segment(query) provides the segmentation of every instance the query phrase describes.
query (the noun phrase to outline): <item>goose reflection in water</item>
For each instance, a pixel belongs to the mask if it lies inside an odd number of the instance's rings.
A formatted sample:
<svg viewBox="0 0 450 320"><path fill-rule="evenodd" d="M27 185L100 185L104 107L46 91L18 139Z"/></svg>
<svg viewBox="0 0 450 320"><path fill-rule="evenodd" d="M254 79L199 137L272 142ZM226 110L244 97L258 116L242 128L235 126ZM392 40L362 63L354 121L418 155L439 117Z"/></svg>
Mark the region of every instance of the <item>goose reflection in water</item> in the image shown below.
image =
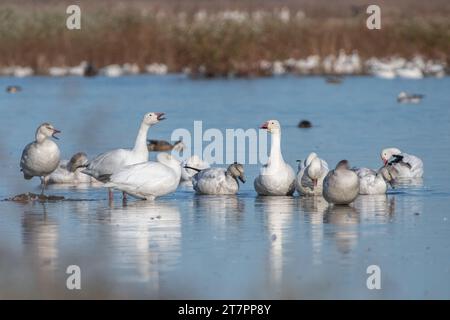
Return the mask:
<svg viewBox="0 0 450 320"><path fill-rule="evenodd" d="M155 202L143 201L136 201L123 205L117 205L117 207L107 207L102 215L109 213L110 217L110 224L116 227L112 229L111 239L114 250L117 254L113 265L130 274L130 278L122 279L127 281L146 282L154 292L159 292L162 273L169 271L177 265L180 255L180 250L182 232L180 212L178 207L175 203L160 201Z"/></svg>
<svg viewBox="0 0 450 320"><path fill-rule="evenodd" d="M287 243L287 230L292 230L290 227L292 223L294 210L296 206L296 198L292 197L274 196L260 196L255 199L255 211L263 213L269 239L271 243L269 247L269 273L271 276L271 288L280 295L282 286L283 274L284 247Z"/></svg>
<svg viewBox="0 0 450 320"><path fill-rule="evenodd" d="M327 209L324 216L324 223L329 224L336 225L332 233L331 233L337 245L338 250L343 254L347 254L353 250L356 245L358 241L358 231L356 227L360 222L360 215L357 209L351 206L347 205L330 205Z"/></svg>
<svg viewBox="0 0 450 320"><path fill-rule="evenodd" d="M29 259L28 263L32 271L32 276L37 289L43 292L49 289L50 284L57 282L57 274L59 254L58 246L59 234L58 222L47 216L45 204L37 204L32 206L29 210L25 210L22 219L22 238L25 256Z"/></svg>
<svg viewBox="0 0 450 320"><path fill-rule="evenodd" d="M353 206L357 209L361 216L361 220L365 222L369 221L372 222L385 223L389 223L395 211L395 197L389 197L384 194L382 195L361 195L354 201Z"/></svg>
<svg viewBox="0 0 450 320"><path fill-rule="evenodd" d="M329 206L328 202L324 198L320 196L308 196L304 197L299 197L299 205L302 210L305 214L305 218L307 219L311 226L310 233L311 231L312 258L312 262L314 265L318 265L322 263L322 254L324 233L323 226L324 215Z"/></svg>

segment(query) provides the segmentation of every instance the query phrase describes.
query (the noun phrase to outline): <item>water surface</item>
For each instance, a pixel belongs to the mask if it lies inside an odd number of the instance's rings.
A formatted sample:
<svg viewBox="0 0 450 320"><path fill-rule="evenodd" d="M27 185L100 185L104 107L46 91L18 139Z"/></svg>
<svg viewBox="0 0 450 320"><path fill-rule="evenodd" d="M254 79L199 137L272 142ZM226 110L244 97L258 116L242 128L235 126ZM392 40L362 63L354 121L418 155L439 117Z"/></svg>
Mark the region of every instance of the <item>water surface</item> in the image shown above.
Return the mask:
<svg viewBox="0 0 450 320"><path fill-rule="evenodd" d="M0 78L0 88L12 84L22 85L24 91L16 95L0 93L0 199L26 192L39 192L38 180L24 181L18 165L23 146L32 140L38 124L47 120L63 131L59 144L64 159L81 150L92 156L112 148L132 146L142 114L149 111L167 112L167 120L150 129L149 138L168 139L175 128L193 129L194 120L203 120L203 129L254 128L267 119L279 119L283 127L282 146L284 159L293 166L314 150L332 166L345 157L353 166L380 167L379 153L382 148L394 146L421 157L425 163L425 177L421 186L390 190L387 196L362 196L350 207L331 207L321 198L277 197L257 197L251 182L258 172L258 165L246 165L247 182L236 197L197 196L185 185L175 193L150 202L130 201L124 207L118 193L112 206L107 202L105 189L97 188L52 188L47 192L80 201L23 204L0 201L0 298L287 298L450 298L450 213L449 158L450 78L411 81L399 79L389 81L365 77L348 78L340 85L329 85L320 77L286 77L251 80L190 80L180 76L137 76L112 79L100 77L94 79L37 77L20 79ZM65 286L67 265L79 265L82 273L82 291L68 291ZM367 290L366 267L378 264L382 273L382 290ZM426 98L418 105L398 105L395 98L401 90L425 94ZM313 121L313 129L299 129L295 126L302 119Z"/></svg>

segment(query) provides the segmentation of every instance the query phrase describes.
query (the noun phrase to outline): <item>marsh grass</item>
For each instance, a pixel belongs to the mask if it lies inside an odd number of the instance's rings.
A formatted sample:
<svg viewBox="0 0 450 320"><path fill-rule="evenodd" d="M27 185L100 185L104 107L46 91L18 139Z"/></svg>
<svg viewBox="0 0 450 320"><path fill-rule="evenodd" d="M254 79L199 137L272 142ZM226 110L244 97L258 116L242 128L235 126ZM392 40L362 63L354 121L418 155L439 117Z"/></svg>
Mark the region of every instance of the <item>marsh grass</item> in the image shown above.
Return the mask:
<svg viewBox="0 0 450 320"><path fill-rule="evenodd" d="M450 2L440 0L429 1L425 4L417 0L383 1L378 1L382 8L382 30L372 31L365 27L367 1L342 1L332 7L327 1L277 1L271 0L251 1L161 1L75 1L82 7L82 30L67 30L65 8L74 1L18 1L5 0L0 5L0 66L16 65L31 66L40 74L50 66L77 65L80 61L87 60L100 67L110 64L130 62L136 63L141 67L154 62L166 63L170 71L178 72L187 67L194 73L201 71L210 76L234 74L246 76L261 73L256 64L261 60L283 60L289 58L301 58L315 53L323 57L330 54L336 55L342 49L349 53L356 49L362 58L398 55L408 58L418 54L428 58L449 61L450 47ZM223 11L243 13L246 19L223 19ZM289 11L289 19L281 13Z"/></svg>

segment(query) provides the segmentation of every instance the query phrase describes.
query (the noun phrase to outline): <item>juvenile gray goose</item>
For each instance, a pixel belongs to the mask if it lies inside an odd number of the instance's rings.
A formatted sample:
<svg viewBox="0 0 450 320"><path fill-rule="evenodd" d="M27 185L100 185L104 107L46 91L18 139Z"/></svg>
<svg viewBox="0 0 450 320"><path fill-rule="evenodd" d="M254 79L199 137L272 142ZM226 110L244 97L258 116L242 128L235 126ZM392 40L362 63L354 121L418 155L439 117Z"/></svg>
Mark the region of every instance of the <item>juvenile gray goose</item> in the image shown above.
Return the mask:
<svg viewBox="0 0 450 320"><path fill-rule="evenodd" d="M23 150L20 162L20 167L25 179L29 180L35 177L39 177L43 180L41 194L43 194L46 186L46 177L52 173L58 166L60 161L60 151L57 144L49 139L53 137L53 138L57 139L56 134L61 132L56 129L49 123L43 123L38 128L35 135L35 140L27 145Z"/></svg>

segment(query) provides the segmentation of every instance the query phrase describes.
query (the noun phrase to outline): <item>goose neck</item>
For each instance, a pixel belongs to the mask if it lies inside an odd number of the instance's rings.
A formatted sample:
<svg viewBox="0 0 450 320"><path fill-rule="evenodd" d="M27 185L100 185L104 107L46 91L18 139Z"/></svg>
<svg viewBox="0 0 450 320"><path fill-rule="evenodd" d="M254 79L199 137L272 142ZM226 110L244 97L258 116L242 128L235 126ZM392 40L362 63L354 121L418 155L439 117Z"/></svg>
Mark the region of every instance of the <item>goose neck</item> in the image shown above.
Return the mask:
<svg viewBox="0 0 450 320"><path fill-rule="evenodd" d="M148 154L147 141L147 134L150 127L150 126L144 123L142 123L140 127L138 132L133 150L136 153L144 154Z"/></svg>
<svg viewBox="0 0 450 320"><path fill-rule="evenodd" d="M270 159L270 163L273 164L277 164L284 161L281 152L281 132L277 131L276 131L271 134L271 144Z"/></svg>

